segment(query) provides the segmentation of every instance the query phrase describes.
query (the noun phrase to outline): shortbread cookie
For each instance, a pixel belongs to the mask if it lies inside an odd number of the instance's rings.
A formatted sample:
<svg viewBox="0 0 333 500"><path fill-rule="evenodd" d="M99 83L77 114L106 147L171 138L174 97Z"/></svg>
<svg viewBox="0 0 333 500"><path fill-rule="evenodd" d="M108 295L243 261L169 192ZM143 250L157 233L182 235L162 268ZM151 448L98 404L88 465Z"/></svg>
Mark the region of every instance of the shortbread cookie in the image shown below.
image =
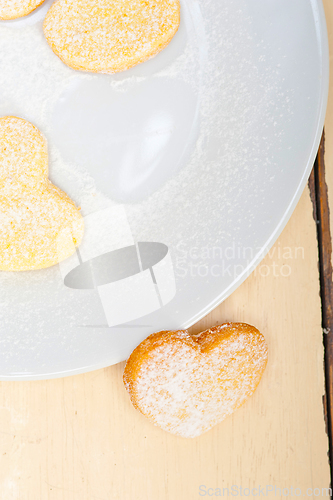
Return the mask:
<svg viewBox="0 0 333 500"><path fill-rule="evenodd" d="M258 385L267 363L267 346L263 335L255 328L249 325L240 323L228 323L209 329L196 336L190 336L187 331L164 331L151 335L134 350L126 364L124 374L124 383L134 406L154 424L171 433L188 438L196 437L207 431L231 414L251 396Z"/></svg>
<svg viewBox="0 0 333 500"><path fill-rule="evenodd" d="M40 5L45 1L43 0L0 0L0 20L9 20L19 18L27 15L36 9Z"/></svg>
<svg viewBox="0 0 333 500"><path fill-rule="evenodd" d="M73 69L93 72L112 73L123 71L145 61L160 52L170 41L178 29L180 18L180 7L179 0L57 0L51 7L44 21L44 33L49 44L54 52L62 61Z"/></svg>
<svg viewBox="0 0 333 500"><path fill-rule="evenodd" d="M75 246L80 244L83 234L83 219L74 203L66 194L51 183L48 178L48 161L46 141L37 128L25 120L15 117L7 116L0 119L0 270L11 271L22 271L49 267L66 258L75 252Z"/></svg>

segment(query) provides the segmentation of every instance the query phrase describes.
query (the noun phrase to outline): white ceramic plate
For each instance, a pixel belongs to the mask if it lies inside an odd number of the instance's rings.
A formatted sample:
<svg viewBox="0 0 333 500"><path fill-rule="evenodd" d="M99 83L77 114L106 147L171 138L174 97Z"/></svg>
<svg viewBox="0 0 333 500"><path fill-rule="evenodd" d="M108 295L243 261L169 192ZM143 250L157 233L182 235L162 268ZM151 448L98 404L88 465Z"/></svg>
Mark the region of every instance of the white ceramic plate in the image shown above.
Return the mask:
<svg viewBox="0 0 333 500"><path fill-rule="evenodd" d="M209 312L236 289L260 261L282 230L297 203L313 164L323 125L328 89L328 46L323 8L320 0L181 0L181 27L169 46L154 59L118 75L96 75L72 71L54 55L43 37L42 21L52 1L47 1L30 16L20 20L0 23L0 115L17 115L32 121L48 139L50 159L50 178L80 205L86 222L85 238L79 252L62 264L42 271L0 274L1 331L0 340L0 380L51 378L89 371L124 360L141 340L154 331L188 327Z"/></svg>

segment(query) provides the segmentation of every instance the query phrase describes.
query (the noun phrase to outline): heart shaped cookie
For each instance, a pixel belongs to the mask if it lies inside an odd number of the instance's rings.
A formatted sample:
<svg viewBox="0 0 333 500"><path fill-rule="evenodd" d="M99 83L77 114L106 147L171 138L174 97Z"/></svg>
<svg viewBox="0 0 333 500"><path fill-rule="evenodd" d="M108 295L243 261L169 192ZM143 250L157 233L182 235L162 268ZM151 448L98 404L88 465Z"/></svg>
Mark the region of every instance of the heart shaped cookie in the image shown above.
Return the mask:
<svg viewBox="0 0 333 500"><path fill-rule="evenodd" d="M48 178L48 162L46 141L37 128L25 120L15 117L8 116L0 118L0 270L13 271L31 270L48 267L68 257L75 252L75 248L81 241L83 234L83 220L73 201L66 194L51 183Z"/></svg>
<svg viewBox="0 0 333 500"><path fill-rule="evenodd" d="M162 50L170 41L178 29L180 18L180 0L57 0L51 7L44 21L44 34L53 51L62 61L73 69L93 72L112 73L123 71L150 58Z"/></svg>
<svg viewBox="0 0 333 500"><path fill-rule="evenodd" d="M207 330L196 336L190 336L187 331L163 331L149 336L133 351L126 364L123 379L133 405L156 425L169 432L183 437L194 438L207 431L232 413L252 395L258 385L267 363L267 346L263 336L255 327L241 323L227 323Z"/></svg>
<svg viewBox="0 0 333 500"><path fill-rule="evenodd" d="M0 0L0 20L9 20L19 18L27 15L37 8L40 5L45 1L43 0Z"/></svg>

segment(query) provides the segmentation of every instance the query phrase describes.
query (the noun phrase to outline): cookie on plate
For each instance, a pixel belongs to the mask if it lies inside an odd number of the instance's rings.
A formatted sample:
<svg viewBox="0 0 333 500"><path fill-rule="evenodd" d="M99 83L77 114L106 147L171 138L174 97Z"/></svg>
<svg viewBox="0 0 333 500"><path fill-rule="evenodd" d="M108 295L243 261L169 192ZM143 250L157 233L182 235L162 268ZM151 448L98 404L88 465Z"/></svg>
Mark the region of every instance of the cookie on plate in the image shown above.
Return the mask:
<svg viewBox="0 0 333 500"><path fill-rule="evenodd" d="M241 323L227 323L207 330L194 337L186 331L163 331L149 336L131 354L126 364L123 377L124 383L134 406L154 424L169 432L183 437L194 438L209 430L237 409L253 394L259 383L267 363L267 347L264 337L255 327Z"/></svg>
<svg viewBox="0 0 333 500"><path fill-rule="evenodd" d="M28 15L44 2L44 0L0 0L0 20L10 20L22 17Z"/></svg>
<svg viewBox="0 0 333 500"><path fill-rule="evenodd" d="M11 271L21 271L45 268L53 265L73 254L81 241L84 229L83 220L73 201L62 191L51 183L48 178L48 161L46 140L35 126L20 118L8 116L0 118L0 270Z"/></svg>
<svg viewBox="0 0 333 500"><path fill-rule="evenodd" d="M123 71L145 61L160 52L170 41L178 29L180 18L180 0L56 0L46 15L44 23L44 34L53 51L65 64L76 70L105 73L114 73Z"/></svg>

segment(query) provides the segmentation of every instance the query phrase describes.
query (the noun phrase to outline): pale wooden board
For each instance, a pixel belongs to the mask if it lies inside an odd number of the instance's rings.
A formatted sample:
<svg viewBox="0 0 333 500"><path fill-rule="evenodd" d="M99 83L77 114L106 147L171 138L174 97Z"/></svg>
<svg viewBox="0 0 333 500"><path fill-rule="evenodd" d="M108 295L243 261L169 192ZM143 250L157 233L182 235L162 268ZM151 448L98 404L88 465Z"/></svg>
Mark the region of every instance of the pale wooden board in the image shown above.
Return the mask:
<svg viewBox="0 0 333 500"><path fill-rule="evenodd" d="M235 485L244 488L271 485L281 488L301 488L304 494L307 488L329 487L328 446L324 426L322 402L323 386L323 356L315 226L307 188L296 210L278 242L259 268L230 298L193 328L192 332L229 320L247 322L256 326L265 334L269 347L269 363L260 386L252 398L232 416L208 433L194 440L177 438L153 426L132 407L122 383L123 364L82 375L57 380L28 382L1 382L0 390L0 499L5 500L111 500L191 500L201 498L198 487L226 488ZM270 497L280 498L279 490L271 492ZM270 270L268 277L261 276Z"/></svg>
<svg viewBox="0 0 333 500"><path fill-rule="evenodd" d="M300 488L305 495L307 488L325 488L329 486L328 445L324 427L322 405L323 383L323 356L315 226L307 188L289 223L276 244L262 264L232 296L191 330L196 332L227 320L248 322L258 327L265 335L269 345L269 364L256 394L231 417L202 437L192 440L177 438L154 427L132 408L122 384L123 364L83 375L57 380L29 382L0 382L0 500L7 500L167 500L191 500L204 498L198 494L200 485L213 488L230 488L233 484L244 488L271 485L281 488ZM329 192L333 203L333 87L326 122L326 161ZM331 0L324 0L331 46L333 51L333 5ZM280 498L279 490L273 491L269 497ZM282 277L281 272L288 273L290 265L291 276Z"/></svg>

